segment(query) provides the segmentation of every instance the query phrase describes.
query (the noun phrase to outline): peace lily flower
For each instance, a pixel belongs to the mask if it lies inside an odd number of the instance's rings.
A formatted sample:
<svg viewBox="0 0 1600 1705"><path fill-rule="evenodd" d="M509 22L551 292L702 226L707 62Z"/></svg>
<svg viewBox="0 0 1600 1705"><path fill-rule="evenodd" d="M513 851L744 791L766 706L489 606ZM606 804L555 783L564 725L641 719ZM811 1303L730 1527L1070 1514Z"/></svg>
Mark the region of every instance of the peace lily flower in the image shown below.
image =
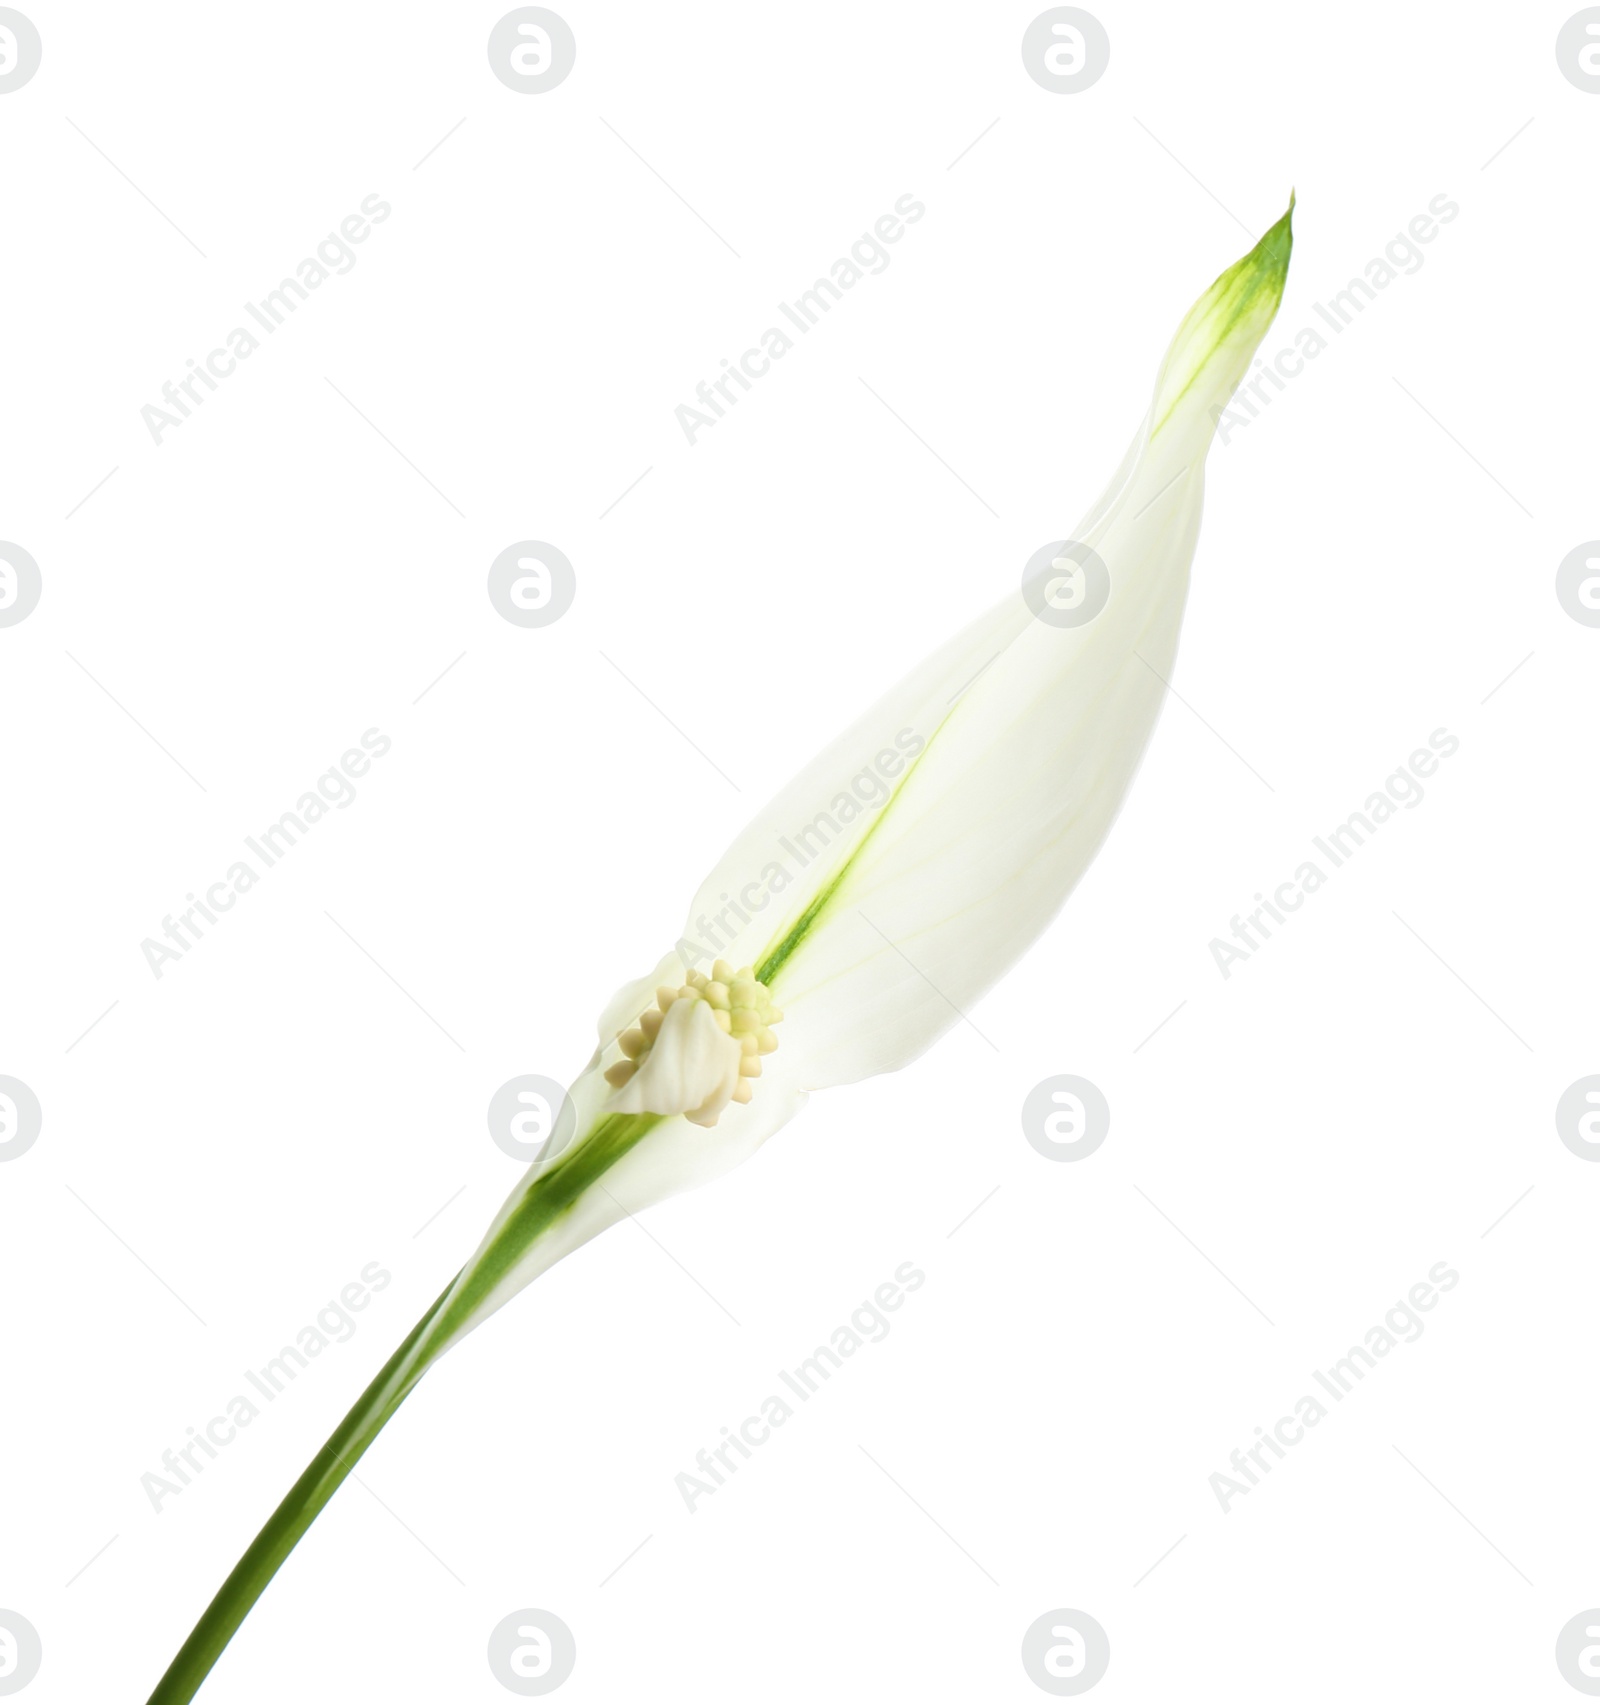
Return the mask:
<svg viewBox="0 0 1600 1705"><path fill-rule="evenodd" d="M152 1695L150 1705L189 1701L274 1572L433 1360L555 1262L623 1217L744 1161L800 1111L810 1093L899 1069L918 1056L1016 961L1056 913L1104 840L1152 732L1173 663L1201 512L1204 460L1222 407L1244 376L1280 302L1291 249L1291 210L1189 309L1161 365L1150 410L1109 487L1075 532L1004 598L921 664L777 794L723 854L692 901L682 938L649 973L621 989L600 1015L596 1054L574 1083L551 1144L508 1198L478 1249L383 1369L251 1545Z"/></svg>

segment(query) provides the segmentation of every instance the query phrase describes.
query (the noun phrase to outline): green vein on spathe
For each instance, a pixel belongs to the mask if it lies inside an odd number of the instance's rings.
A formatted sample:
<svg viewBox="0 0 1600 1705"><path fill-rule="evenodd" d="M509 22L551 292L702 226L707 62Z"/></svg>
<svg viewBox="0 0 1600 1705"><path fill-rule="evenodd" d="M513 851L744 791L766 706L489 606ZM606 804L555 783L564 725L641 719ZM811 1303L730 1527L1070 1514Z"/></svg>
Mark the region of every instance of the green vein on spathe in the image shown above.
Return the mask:
<svg viewBox="0 0 1600 1705"><path fill-rule="evenodd" d="M760 960L755 970L756 979L771 990L774 978L799 947L848 876L852 868L897 803L901 794L931 750L935 741L968 694L964 691L941 719L928 738L921 752L916 755L871 824L826 884L814 897L799 918Z"/></svg>
<svg viewBox="0 0 1600 1705"><path fill-rule="evenodd" d="M463 1272L463 1281L441 1316L441 1339L471 1325L478 1310L534 1242L568 1214L585 1192L664 1120L662 1114L607 1114L548 1167L531 1178L521 1199L483 1251Z"/></svg>

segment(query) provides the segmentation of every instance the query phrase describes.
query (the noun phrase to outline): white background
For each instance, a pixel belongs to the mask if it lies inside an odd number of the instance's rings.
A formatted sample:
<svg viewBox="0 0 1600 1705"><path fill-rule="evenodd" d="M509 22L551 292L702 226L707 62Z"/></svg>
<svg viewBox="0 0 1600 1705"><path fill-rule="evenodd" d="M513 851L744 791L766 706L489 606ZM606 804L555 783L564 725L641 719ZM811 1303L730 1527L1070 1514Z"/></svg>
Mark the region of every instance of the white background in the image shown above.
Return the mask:
<svg viewBox="0 0 1600 1705"><path fill-rule="evenodd" d="M484 44L504 6L26 7L45 43L39 75L0 102L8 247L0 529L41 564L39 608L0 636L5 816L0 1066L41 1098L42 1138L0 1173L0 1602L39 1628L45 1660L29 1701L141 1700L270 1508L465 1254L519 1171L488 1139L486 1102L515 1073L574 1074L611 989L652 965L712 857L791 771L1084 512L1122 455L1176 320L1298 191L1296 250L1271 353L1441 193L1461 214L1251 426L1216 448L1173 702L1109 843L1065 912L1005 983L912 1070L820 1097L741 1173L617 1228L552 1272L433 1371L278 1577L211 1677L206 1701L508 1699L484 1659L489 1629L520 1606L554 1610L579 1644L565 1698L1032 1700L1020 1638L1053 1607L1087 1610L1111 1635L1103 1698L1563 1700L1556 1632L1596 1601L1593 1335L1599 1174L1556 1140L1555 1099L1597 1064L1593 858L1597 632L1558 606L1555 565L1596 526L1593 171L1600 103L1559 76L1553 42L1569 6L1098 5L1113 57L1092 90L1052 96L1024 75L1018 44L1038 6L567 4L577 68L550 94L518 96L490 75ZM905 1260L928 1280L873 1344L691 1516L673 1484ZM374 1259L394 1275L358 1325L157 1515L139 1481ZM158 981L139 947L372 726L394 747L331 816ZM905 193L927 216L716 428L690 447L672 414ZM1223 979L1207 947L1441 726L1461 750L1256 956ZM1223 1513L1207 1482L1441 1259L1460 1285L1259 1487ZM181 427L154 445L139 414L372 192L393 217ZM1111 1102L1111 1138L1081 1165L1051 1165L1022 1140L1023 1096L1058 1071L1090 1077ZM559 544L578 575L571 613L538 631L502 621L484 592L490 559L524 537Z"/></svg>

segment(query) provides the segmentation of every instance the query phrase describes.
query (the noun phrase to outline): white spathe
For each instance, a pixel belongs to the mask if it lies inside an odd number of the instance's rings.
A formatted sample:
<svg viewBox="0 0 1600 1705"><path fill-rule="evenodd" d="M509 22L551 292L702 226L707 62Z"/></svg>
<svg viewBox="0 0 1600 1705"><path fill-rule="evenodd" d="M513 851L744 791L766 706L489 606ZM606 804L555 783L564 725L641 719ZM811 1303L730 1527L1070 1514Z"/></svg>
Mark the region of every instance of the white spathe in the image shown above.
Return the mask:
<svg viewBox="0 0 1600 1705"><path fill-rule="evenodd" d="M1079 626L1055 625L1013 584L1001 601L909 674L770 801L724 853L693 900L679 949L612 999L600 1021L599 1051L571 1090L577 1121L566 1148L538 1162L497 1218L486 1247L525 1192L611 1112L655 1112L666 1116L526 1252L477 1317L490 1312L547 1266L621 1217L739 1164L800 1109L808 1092L899 1069L921 1053L1018 959L1054 916L1104 840L1152 733L1173 667L1202 507L1203 469L1219 412L1246 373L1280 301L1291 245L1290 212L1189 309L1164 359L1150 409L1107 491L1070 537L1104 562L1110 591L1101 610ZM679 985L689 969L717 957L757 969L786 1017L751 1104L727 1103L727 1041L702 1001L675 1004L638 1075L613 1095L600 1074L622 1056L617 1040L661 984ZM864 802L852 782L876 764L892 792ZM681 1116L721 1097L714 1125L704 1129ZM700 918L725 920L713 940L697 935ZM745 896L743 922L727 911L727 896Z"/></svg>

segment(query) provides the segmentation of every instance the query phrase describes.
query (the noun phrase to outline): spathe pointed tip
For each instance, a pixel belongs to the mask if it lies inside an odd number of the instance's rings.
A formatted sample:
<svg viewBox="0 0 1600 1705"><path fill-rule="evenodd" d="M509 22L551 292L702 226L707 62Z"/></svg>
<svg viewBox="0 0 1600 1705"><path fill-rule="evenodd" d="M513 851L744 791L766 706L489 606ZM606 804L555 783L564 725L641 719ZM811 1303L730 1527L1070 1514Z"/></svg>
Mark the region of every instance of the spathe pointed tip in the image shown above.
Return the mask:
<svg viewBox="0 0 1600 1705"><path fill-rule="evenodd" d="M1232 395L1281 303L1293 246L1292 219L1296 200L1292 191L1288 208L1247 253L1222 272L1189 311L1173 341L1159 379L1153 411L1152 437L1164 430L1181 403L1204 418L1212 406Z"/></svg>
<svg viewBox="0 0 1600 1705"><path fill-rule="evenodd" d="M1264 233L1251 251L1238 265L1241 271L1248 271L1257 282L1274 284L1280 291L1287 272L1293 245L1292 221L1296 202L1296 194L1292 189L1289 204L1282 216Z"/></svg>

